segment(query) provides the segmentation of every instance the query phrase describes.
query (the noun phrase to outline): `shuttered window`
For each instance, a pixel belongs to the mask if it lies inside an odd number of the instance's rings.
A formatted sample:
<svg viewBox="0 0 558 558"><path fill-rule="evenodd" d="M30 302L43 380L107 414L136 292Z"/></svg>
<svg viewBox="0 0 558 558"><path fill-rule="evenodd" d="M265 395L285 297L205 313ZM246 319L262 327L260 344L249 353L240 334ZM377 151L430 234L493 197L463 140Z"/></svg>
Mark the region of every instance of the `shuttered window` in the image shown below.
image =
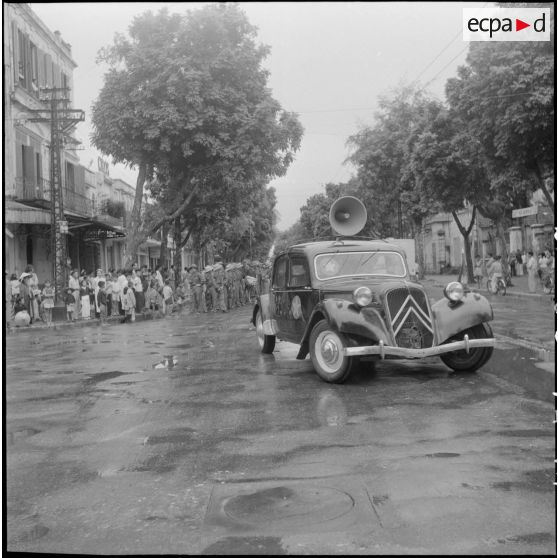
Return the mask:
<svg viewBox="0 0 558 558"><path fill-rule="evenodd" d="M82 165L75 166L75 191L80 194L84 196L86 195L85 176L85 169Z"/></svg>
<svg viewBox="0 0 558 558"><path fill-rule="evenodd" d="M18 81L20 85L26 88L27 86L26 62L26 38L22 31L18 29Z"/></svg>
<svg viewBox="0 0 558 558"><path fill-rule="evenodd" d="M75 169L74 165L68 162L66 164L66 176L65 187L69 190L75 192L75 176L74 169Z"/></svg>
<svg viewBox="0 0 558 558"><path fill-rule="evenodd" d="M29 43L30 55L30 77L31 89L34 93L38 94L39 90L39 74L38 51L36 45L31 42Z"/></svg>
<svg viewBox="0 0 558 558"><path fill-rule="evenodd" d="M45 53L45 67L46 81L47 87L53 87L53 66L51 54Z"/></svg>
<svg viewBox="0 0 558 558"><path fill-rule="evenodd" d="M38 77L39 87L43 89L46 85L45 64L45 55L42 50L38 49Z"/></svg>
<svg viewBox="0 0 558 558"><path fill-rule="evenodd" d="M19 41L18 30L15 22L12 22L12 37L13 59L14 85L19 82Z"/></svg>

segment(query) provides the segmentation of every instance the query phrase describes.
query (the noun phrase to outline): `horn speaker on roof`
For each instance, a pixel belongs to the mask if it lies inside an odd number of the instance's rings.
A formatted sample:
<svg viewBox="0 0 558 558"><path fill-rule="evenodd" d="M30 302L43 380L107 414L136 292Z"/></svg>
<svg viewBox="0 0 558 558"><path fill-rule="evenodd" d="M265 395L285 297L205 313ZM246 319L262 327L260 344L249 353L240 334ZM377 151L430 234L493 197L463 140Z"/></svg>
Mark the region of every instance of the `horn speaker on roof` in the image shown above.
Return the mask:
<svg viewBox="0 0 558 558"><path fill-rule="evenodd" d="M341 235L350 236L355 235L363 229L366 223L367 213L365 206L360 200L352 196L345 196L336 200L331 206L329 216L329 221L332 228L335 232Z"/></svg>

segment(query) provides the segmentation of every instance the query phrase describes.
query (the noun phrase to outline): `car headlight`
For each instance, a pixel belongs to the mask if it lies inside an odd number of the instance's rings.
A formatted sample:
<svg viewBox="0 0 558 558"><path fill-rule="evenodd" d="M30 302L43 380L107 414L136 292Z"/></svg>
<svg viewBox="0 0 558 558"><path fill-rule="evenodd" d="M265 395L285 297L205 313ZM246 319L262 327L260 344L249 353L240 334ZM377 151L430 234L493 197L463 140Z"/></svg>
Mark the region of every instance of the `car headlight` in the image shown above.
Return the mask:
<svg viewBox="0 0 558 558"><path fill-rule="evenodd" d="M366 306L371 303L372 299L372 292L368 287L362 286L354 290L353 296L355 303L362 307Z"/></svg>
<svg viewBox="0 0 558 558"><path fill-rule="evenodd" d="M446 286L444 290L444 294L449 300L454 302L461 301L464 296L464 289L463 285L459 282L451 282Z"/></svg>

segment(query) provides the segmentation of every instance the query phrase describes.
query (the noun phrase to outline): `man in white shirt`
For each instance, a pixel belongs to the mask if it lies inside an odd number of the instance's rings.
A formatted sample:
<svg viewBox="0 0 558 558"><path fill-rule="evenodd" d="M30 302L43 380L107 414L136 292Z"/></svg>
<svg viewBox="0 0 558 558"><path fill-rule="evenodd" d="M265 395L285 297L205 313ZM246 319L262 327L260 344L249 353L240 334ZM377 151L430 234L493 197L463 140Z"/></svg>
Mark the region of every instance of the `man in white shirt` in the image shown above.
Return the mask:
<svg viewBox="0 0 558 558"><path fill-rule="evenodd" d="M135 262L132 266L132 276L133 288L135 293L136 305L136 313L142 313L145 305L145 300L143 290L142 279L138 271L138 264Z"/></svg>

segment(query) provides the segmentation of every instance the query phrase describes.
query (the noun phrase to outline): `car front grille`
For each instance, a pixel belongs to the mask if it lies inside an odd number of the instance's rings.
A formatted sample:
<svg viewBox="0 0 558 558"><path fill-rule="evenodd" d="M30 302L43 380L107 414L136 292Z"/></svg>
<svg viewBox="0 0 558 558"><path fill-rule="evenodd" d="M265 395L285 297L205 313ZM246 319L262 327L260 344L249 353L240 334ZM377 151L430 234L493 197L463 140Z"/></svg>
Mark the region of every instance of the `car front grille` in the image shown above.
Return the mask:
<svg viewBox="0 0 558 558"><path fill-rule="evenodd" d="M394 289L386 293L386 301L387 311L397 346L407 348L425 348L433 346L434 339L432 319L426 295L421 289L411 287Z"/></svg>

